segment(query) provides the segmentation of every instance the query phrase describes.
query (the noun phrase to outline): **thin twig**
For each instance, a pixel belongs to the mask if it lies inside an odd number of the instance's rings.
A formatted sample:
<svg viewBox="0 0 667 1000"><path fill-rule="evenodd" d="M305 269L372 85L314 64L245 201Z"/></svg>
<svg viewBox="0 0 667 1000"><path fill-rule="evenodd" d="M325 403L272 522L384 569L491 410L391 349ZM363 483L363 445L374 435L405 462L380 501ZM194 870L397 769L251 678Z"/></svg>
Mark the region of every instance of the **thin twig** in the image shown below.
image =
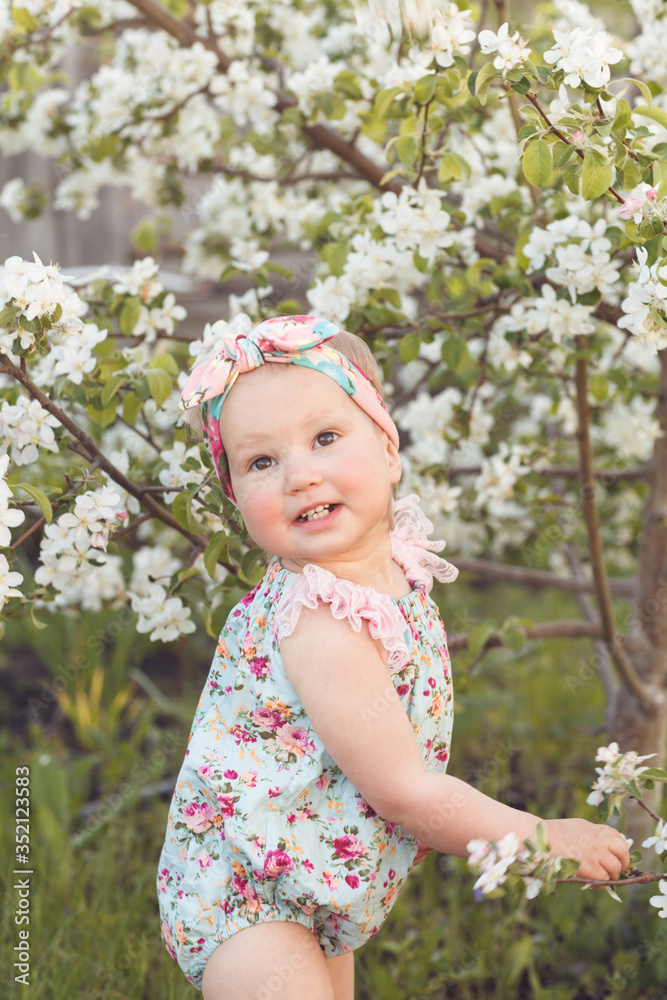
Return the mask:
<svg viewBox="0 0 667 1000"><path fill-rule="evenodd" d="M619 641L616 629L609 585L604 559L595 494L595 482L593 471L592 449L589 432L590 422L590 406L588 396L588 369L587 354L588 342L586 336L580 334L575 337L575 344L578 355L576 366L578 429L577 434L581 475L581 507L586 526L590 559L604 639L621 678L646 713L652 713L654 707L650 694Z"/></svg>

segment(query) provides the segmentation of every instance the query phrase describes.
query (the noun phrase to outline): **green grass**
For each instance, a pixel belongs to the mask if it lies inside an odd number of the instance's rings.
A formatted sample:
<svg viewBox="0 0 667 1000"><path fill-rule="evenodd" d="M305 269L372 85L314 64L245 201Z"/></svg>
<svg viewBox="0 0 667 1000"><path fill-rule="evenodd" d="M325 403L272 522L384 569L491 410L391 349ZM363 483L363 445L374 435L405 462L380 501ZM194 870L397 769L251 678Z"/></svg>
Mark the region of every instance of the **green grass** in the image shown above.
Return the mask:
<svg viewBox="0 0 667 1000"><path fill-rule="evenodd" d="M61 660L41 638L36 646L24 631L8 634L0 676L11 697L5 701L0 761L4 800L11 803L14 767L27 763L32 769L31 983L28 989L12 981L4 996L39 1000L186 1000L197 995L161 945L154 880L170 802L168 791L145 796L141 789L177 774L198 694L207 672L213 644L197 636L163 652L128 634L106 645L64 689L77 709L70 719L52 704L31 717L21 710L58 671ZM472 895L473 879L464 862L433 854L413 873L380 934L357 953L357 1000L446 998L450 1000L663 1000L667 992L667 925L647 903L651 886L624 893L622 905L604 895L562 886L554 896L519 905L505 898L476 903ZM469 656L454 657L456 711L451 771L510 804L548 816L595 815L585 800L593 774L595 748L606 741L603 696L596 678L573 684L591 653L588 643L552 642L493 652L469 672ZM474 624L515 615L543 619L576 616L576 608L567 595L527 595L516 587L460 587L440 590L445 624L466 618ZM3 859L1 956L4 969L11 969L19 931L13 920L17 894L12 888L13 808L3 810L0 850ZM115 714L109 708L138 666L171 701L159 703L136 687L126 709ZM65 660L104 619L65 627L58 637ZM75 712L93 704L94 673L101 662L106 672L94 725L85 725ZM103 805L102 822L92 823L81 810L92 799Z"/></svg>

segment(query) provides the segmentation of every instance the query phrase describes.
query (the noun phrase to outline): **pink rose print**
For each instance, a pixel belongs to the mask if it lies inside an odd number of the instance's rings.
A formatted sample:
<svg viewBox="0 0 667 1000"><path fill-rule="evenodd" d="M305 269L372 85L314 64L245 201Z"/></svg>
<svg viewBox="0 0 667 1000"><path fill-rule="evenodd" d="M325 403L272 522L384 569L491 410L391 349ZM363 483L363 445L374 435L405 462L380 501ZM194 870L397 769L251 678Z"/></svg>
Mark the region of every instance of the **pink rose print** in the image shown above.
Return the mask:
<svg viewBox="0 0 667 1000"><path fill-rule="evenodd" d="M356 837L352 835L345 835L334 840L333 844L334 848L342 858L348 859L360 857L364 854L366 849L364 844Z"/></svg>
<svg viewBox="0 0 667 1000"><path fill-rule="evenodd" d="M249 733L239 725L235 725L229 729L229 731L239 745L244 742L256 742L256 737Z"/></svg>
<svg viewBox="0 0 667 1000"><path fill-rule="evenodd" d="M162 868L159 873L159 891L163 893L166 892L167 887L170 873L168 868Z"/></svg>
<svg viewBox="0 0 667 1000"><path fill-rule="evenodd" d="M345 877L345 881L351 888L355 889L359 887L360 881L357 875L350 874Z"/></svg>
<svg viewBox="0 0 667 1000"><path fill-rule="evenodd" d="M238 776L237 771L229 769L231 770L225 770L224 775L227 779L232 780L236 779Z"/></svg>
<svg viewBox="0 0 667 1000"><path fill-rule="evenodd" d="M195 833L202 833L210 827L215 817L215 814L211 806L207 803L200 803L193 801L183 807L182 812L187 827Z"/></svg>
<svg viewBox="0 0 667 1000"><path fill-rule="evenodd" d="M253 659L250 663L250 670L257 678L262 680L268 677L271 673L266 656L261 656Z"/></svg>
<svg viewBox="0 0 667 1000"><path fill-rule="evenodd" d="M409 685L405 683L401 683L403 684L398 685L396 689L397 693L401 697L408 693L409 689Z"/></svg>
<svg viewBox="0 0 667 1000"><path fill-rule="evenodd" d="M177 961L174 945L174 940L170 927L164 919L161 924L161 933L166 947L169 953L174 960Z"/></svg>
<svg viewBox="0 0 667 1000"><path fill-rule="evenodd" d="M208 765L204 764L197 769L197 773L202 779L206 779L210 777L213 773L213 769Z"/></svg>
<svg viewBox="0 0 667 1000"><path fill-rule="evenodd" d="M281 717L276 713L264 707L259 707L254 710L252 718L253 722L257 725L272 730L276 730L282 723Z"/></svg>
<svg viewBox="0 0 667 1000"><path fill-rule="evenodd" d="M278 745L291 753L301 756L314 750L314 744L308 739L309 735L308 730L292 725L284 724L276 734L276 738Z"/></svg>
<svg viewBox="0 0 667 1000"><path fill-rule="evenodd" d="M316 786L319 790L323 790L328 786L329 782L329 775L325 772L324 772L317 781Z"/></svg>
<svg viewBox="0 0 667 1000"><path fill-rule="evenodd" d="M233 817L235 810L234 801L230 795L220 794L216 797L220 807L221 814L225 817Z"/></svg>
<svg viewBox="0 0 667 1000"><path fill-rule="evenodd" d="M202 869L209 867L212 863L212 859L208 852L203 851L196 857L196 861Z"/></svg>
<svg viewBox="0 0 667 1000"><path fill-rule="evenodd" d="M264 870L266 878L277 878L282 874L292 869L294 865L288 854L280 850L273 850L266 853L264 866Z"/></svg>
<svg viewBox="0 0 667 1000"><path fill-rule="evenodd" d="M241 776L247 787L255 787L257 782L257 771L248 771Z"/></svg>

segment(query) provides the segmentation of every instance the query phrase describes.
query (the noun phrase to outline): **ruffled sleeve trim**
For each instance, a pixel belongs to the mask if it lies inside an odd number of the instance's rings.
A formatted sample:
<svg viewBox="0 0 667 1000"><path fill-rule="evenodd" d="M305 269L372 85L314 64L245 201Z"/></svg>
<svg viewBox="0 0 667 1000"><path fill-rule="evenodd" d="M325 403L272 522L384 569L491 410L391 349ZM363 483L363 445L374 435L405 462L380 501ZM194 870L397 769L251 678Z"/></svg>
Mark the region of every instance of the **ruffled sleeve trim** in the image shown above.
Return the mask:
<svg viewBox="0 0 667 1000"><path fill-rule="evenodd" d="M433 525L420 508L419 499L415 494L411 494L395 502L393 510L394 514L394 527L391 532L392 557L400 565L407 579L412 583L423 583L428 592L432 587L434 577L442 582L452 582L458 577L458 569L450 563L435 554L445 548L445 542L441 540L431 540L427 537L433 529Z"/></svg>
<svg viewBox="0 0 667 1000"><path fill-rule="evenodd" d="M388 653L386 666L390 672L401 670L410 659L404 636L406 622L400 610L387 595L381 594L373 588L365 587L344 579L340 579L326 569L308 563L301 573L293 575L291 583L283 592L276 603L273 630L278 643L293 632L303 607L315 610L320 602L328 604L335 619L347 619L354 631L359 632L366 621L372 639L379 639Z"/></svg>

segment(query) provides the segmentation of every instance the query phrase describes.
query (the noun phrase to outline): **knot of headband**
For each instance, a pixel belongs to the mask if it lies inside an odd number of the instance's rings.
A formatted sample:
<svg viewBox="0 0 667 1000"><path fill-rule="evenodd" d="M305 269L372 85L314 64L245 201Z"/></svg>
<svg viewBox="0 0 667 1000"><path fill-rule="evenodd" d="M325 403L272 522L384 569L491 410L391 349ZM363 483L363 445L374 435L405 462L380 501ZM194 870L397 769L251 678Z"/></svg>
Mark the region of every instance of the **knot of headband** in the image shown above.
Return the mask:
<svg viewBox="0 0 667 1000"><path fill-rule="evenodd" d="M183 389L180 406L183 410L200 404L206 444L226 495L235 502L219 426L219 418L223 403L238 376L251 371L265 363L284 363L297 365L321 372L331 378L385 431L392 442L398 448L398 432L386 409L383 399L366 374L345 356L325 343L343 330L333 322L315 316L282 316L264 320L244 334L237 334L230 330L223 337L221 346L210 358L196 366Z"/></svg>

